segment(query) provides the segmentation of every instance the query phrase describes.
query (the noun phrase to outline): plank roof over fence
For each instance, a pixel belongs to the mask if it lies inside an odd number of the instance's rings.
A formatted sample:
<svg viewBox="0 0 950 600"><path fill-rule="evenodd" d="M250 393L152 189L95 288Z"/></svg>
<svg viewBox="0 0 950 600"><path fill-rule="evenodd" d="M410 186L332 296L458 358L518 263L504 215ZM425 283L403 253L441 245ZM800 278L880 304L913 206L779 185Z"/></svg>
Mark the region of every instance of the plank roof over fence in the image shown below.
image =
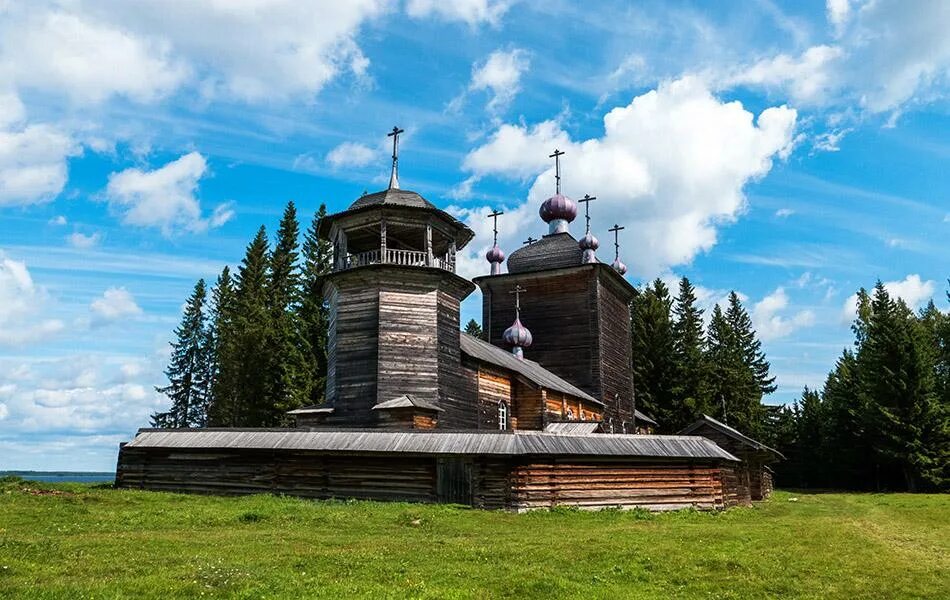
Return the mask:
<svg viewBox="0 0 950 600"><path fill-rule="evenodd" d="M736 457L706 438L695 436L672 436L617 434L556 434L532 431L487 433L483 432L392 431L348 429L308 431L263 429L140 429L136 437L125 447L136 448L298 450L330 452L465 455L533 456L539 455L636 457L740 461Z"/></svg>
<svg viewBox="0 0 950 600"><path fill-rule="evenodd" d="M749 437L730 426L717 420L709 415L703 414L700 419L680 431L677 435L689 435L704 426L710 427L731 438L756 450L760 450L770 452L784 459L785 457L779 451L765 445Z"/></svg>

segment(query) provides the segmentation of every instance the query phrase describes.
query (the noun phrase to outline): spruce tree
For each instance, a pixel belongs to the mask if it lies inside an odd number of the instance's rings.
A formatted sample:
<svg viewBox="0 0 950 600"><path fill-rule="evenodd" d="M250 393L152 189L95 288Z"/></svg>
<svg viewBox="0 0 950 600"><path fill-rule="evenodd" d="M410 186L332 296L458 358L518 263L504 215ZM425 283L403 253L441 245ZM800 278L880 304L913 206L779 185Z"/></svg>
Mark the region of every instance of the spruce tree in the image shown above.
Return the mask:
<svg viewBox="0 0 950 600"><path fill-rule="evenodd" d="M673 335L670 313L672 303L667 286L658 279L635 296L632 305L631 324L633 355L633 367L637 408L653 416L663 431L673 431L677 412L673 406Z"/></svg>
<svg viewBox="0 0 950 600"><path fill-rule="evenodd" d="M697 301L694 288L687 278L683 277L679 283L679 292L673 305L673 321L672 325L673 347L673 387L672 404L669 411L668 431L678 431L697 419L701 414L711 412L708 368L705 353L706 342L703 327L703 311L696 306Z"/></svg>
<svg viewBox="0 0 950 600"><path fill-rule="evenodd" d="M867 409L868 427L881 456L899 470L908 491L916 491L922 482L938 485L944 464L939 464L941 447L932 445L941 434L941 412L934 385L935 366L933 349L928 345L924 329L902 300L894 301L882 284L878 281L871 302L871 313L864 342L859 352L859 393Z"/></svg>
<svg viewBox="0 0 950 600"><path fill-rule="evenodd" d="M327 216L326 204L321 204L305 236L303 247L303 261L301 283L301 298L298 310L299 314L299 323L309 351L309 371L311 380L309 404L322 404L325 400L325 391L327 371L327 348L329 324L329 308L324 300L322 288L324 278L332 269L333 248L330 242L320 239L318 232L321 220Z"/></svg>
<svg viewBox="0 0 950 600"><path fill-rule="evenodd" d="M238 401L237 397L238 381L241 357L237 354L234 321L236 311L234 286L229 267L225 266L218 278L212 293L213 304L210 323L212 367L211 400L207 413L207 424L216 427L236 426L237 422Z"/></svg>
<svg viewBox="0 0 950 600"><path fill-rule="evenodd" d="M865 431L865 409L858 394L858 365L855 353L846 349L826 379L822 391L825 419L824 430L823 459L828 480L825 484L831 487L846 487L854 489L871 488L876 476L872 461L873 454L872 445Z"/></svg>
<svg viewBox="0 0 950 600"><path fill-rule="evenodd" d="M276 243L270 258L269 278L266 285L268 317L267 338L267 404L260 406L265 413L262 424L269 426L280 425L286 421L286 412L309 402L312 382L310 349L301 324L299 311L301 296L298 244L299 227L293 202L289 202L285 210L278 229Z"/></svg>
<svg viewBox="0 0 950 600"><path fill-rule="evenodd" d="M483 332L481 327L478 322L474 319L470 319L465 328L465 332L473 337L482 338Z"/></svg>
<svg viewBox="0 0 950 600"><path fill-rule="evenodd" d="M156 387L156 391L166 395L171 400L172 404L168 412L154 413L151 418L153 427L181 428L203 425L203 416L208 400L207 378L209 371L209 352L205 318L206 289L204 280L200 278L186 304L185 311L180 324L175 331L177 340L171 343L172 351L170 363L165 372L170 384L163 387Z"/></svg>
<svg viewBox="0 0 950 600"><path fill-rule="evenodd" d="M761 343L756 337L751 319L743 307L737 294L733 291L729 296L726 317L731 329L733 342L740 361L739 375L734 382L737 387L735 391L734 417L739 428L754 436L760 434L762 429L764 410L761 403L763 395L771 393L776 389L774 376L770 376L770 366L761 347Z"/></svg>
<svg viewBox="0 0 950 600"><path fill-rule="evenodd" d="M235 426L258 427L270 424L275 411L274 404L268 394L269 370L268 330L270 323L267 292L269 253L265 227L261 226L252 242L248 245L245 256L239 268L236 283L232 329L233 343L231 360L235 360L234 402L232 413Z"/></svg>

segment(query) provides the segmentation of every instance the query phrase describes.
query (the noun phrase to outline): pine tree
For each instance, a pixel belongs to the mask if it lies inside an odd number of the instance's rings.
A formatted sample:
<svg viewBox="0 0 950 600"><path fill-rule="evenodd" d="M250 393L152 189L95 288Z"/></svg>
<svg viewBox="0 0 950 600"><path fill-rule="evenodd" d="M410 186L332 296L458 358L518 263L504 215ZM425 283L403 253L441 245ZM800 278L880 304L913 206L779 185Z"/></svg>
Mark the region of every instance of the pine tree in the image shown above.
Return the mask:
<svg viewBox="0 0 950 600"><path fill-rule="evenodd" d="M300 326L309 351L309 371L311 380L309 404L322 404L325 400L325 390L327 371L327 347L329 323L329 308L324 300L322 288L324 278L332 269L333 248L330 242L320 239L318 232L320 223L327 215L325 204L321 204L305 236L303 247L303 263L301 281L301 299L298 310Z"/></svg>
<svg viewBox="0 0 950 600"><path fill-rule="evenodd" d="M697 419L701 414L711 412L708 378L708 367L705 354L706 339L703 329L703 311L696 306L697 301L694 288L687 278L683 277L679 284L679 291L672 308L674 317L672 325L673 347L673 386L672 405L669 412L670 421L665 428L669 431L678 431Z"/></svg>
<svg viewBox="0 0 950 600"><path fill-rule="evenodd" d="M299 227L293 202L289 202L285 210L278 229L275 247L270 258L269 278L266 284L268 319L266 348L267 360L266 404L261 405L263 420L262 425L269 426L280 425L286 421L286 412L309 402L312 382L310 360L310 349L301 324L299 311L301 299L298 244Z"/></svg>
<svg viewBox="0 0 950 600"><path fill-rule="evenodd" d="M676 418L676 412L673 406L673 337L670 313L672 302L665 284L658 278L648 287L636 295L632 304L631 324L633 355L633 367L637 408L653 416L663 431L671 431Z"/></svg>
<svg viewBox="0 0 950 600"><path fill-rule="evenodd" d="M465 328L465 333L466 333L474 337L481 338L483 334L482 329L478 322L474 319L470 319Z"/></svg>
<svg viewBox="0 0 950 600"><path fill-rule="evenodd" d="M234 325L235 311L235 292L229 266L225 266L216 283L212 293L213 305L211 316L211 362L212 366L211 401L207 411L207 424L215 427L235 426L237 422L238 401L237 396L237 380L241 358L236 351L236 339Z"/></svg>
<svg viewBox="0 0 950 600"><path fill-rule="evenodd" d="M248 247L237 276L232 327L233 344L229 359L234 361L234 404L232 408L234 426L257 427L270 423L274 413L274 405L268 395L268 383L269 353L267 349L269 321L267 286L269 257L266 229L262 225Z"/></svg>
<svg viewBox="0 0 950 600"><path fill-rule="evenodd" d="M205 318L206 289L204 279L199 279L186 305L182 321L175 331L177 340L171 344L172 350L170 363L165 372L170 384L163 387L156 387L156 391L167 395L172 402L172 406L168 412L152 414L152 426L175 428L198 426L203 425L203 414L208 401L207 390L207 378L209 370L209 359Z"/></svg>

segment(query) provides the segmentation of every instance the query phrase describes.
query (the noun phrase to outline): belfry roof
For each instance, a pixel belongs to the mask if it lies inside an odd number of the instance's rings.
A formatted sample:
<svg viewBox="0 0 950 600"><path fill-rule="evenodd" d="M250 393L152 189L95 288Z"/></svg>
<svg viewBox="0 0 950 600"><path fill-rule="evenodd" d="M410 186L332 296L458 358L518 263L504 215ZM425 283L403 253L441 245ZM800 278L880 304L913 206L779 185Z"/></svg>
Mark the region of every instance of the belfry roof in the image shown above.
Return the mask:
<svg viewBox="0 0 950 600"><path fill-rule="evenodd" d="M412 191L399 189L386 189L386 190L364 195L359 198L352 203L348 210L356 209L368 206L406 206L418 208L430 208L435 209L437 207L417 193Z"/></svg>

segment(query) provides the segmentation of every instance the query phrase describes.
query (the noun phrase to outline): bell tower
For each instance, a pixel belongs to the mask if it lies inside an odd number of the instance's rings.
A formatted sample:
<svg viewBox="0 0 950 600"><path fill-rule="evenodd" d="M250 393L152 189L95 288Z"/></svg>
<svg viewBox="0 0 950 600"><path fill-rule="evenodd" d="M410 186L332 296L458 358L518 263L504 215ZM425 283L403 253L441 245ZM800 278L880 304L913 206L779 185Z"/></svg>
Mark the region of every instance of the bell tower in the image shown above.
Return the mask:
<svg viewBox="0 0 950 600"><path fill-rule="evenodd" d="M330 310L325 424L358 427L434 424L444 427L474 427L476 416L470 401L466 402L460 362L459 318L460 302L474 290L473 284L455 273L456 253L475 236L469 228L416 193L400 189L397 169L399 128L393 128L393 169L388 189L358 198L347 210L325 217L319 225L319 236L333 244L333 271L324 279L323 294Z"/></svg>

